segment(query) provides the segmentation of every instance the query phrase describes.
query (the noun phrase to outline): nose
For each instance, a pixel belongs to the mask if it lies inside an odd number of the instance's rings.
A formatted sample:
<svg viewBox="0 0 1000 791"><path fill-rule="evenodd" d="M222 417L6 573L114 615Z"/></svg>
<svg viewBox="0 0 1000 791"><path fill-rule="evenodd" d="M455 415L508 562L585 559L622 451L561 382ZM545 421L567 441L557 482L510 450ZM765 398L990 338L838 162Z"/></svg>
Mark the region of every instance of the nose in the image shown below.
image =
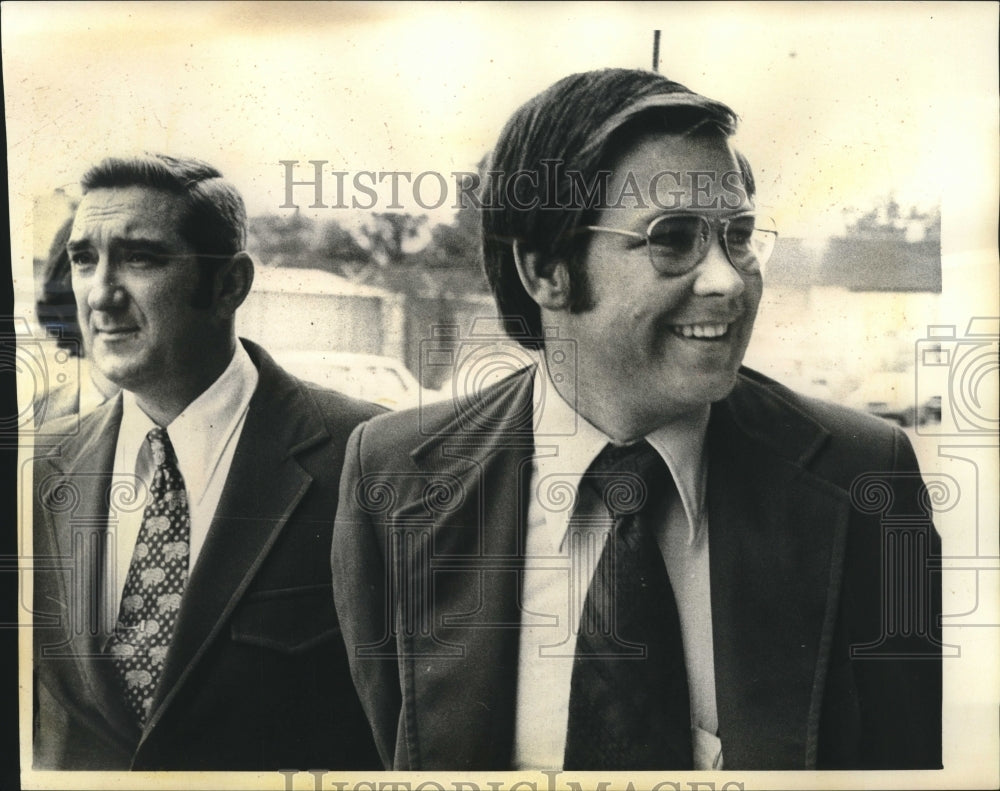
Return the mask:
<svg viewBox="0 0 1000 791"><path fill-rule="evenodd" d="M696 268L696 277L693 287L695 294L702 296L715 296L734 297L740 295L745 288L743 277L732 265L718 238L714 238L705 256Z"/></svg>
<svg viewBox="0 0 1000 791"><path fill-rule="evenodd" d="M125 294L118 280L115 268L110 265L108 259L102 256L99 262L90 273L85 276L81 285L86 292L86 300L88 305L92 310L107 311L123 306L125 299Z"/></svg>

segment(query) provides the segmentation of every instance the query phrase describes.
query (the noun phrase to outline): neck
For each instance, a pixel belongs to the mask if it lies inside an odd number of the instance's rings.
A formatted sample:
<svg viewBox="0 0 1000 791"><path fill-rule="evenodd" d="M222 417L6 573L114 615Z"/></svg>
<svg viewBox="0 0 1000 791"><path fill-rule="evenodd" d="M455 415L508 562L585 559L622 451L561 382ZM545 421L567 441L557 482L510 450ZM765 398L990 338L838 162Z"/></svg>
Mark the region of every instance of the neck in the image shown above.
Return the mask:
<svg viewBox="0 0 1000 791"><path fill-rule="evenodd" d="M107 379L102 372L98 370L96 366L88 364L87 368L89 377L91 382L104 398L109 398L117 394L120 388L114 383Z"/></svg>
<svg viewBox="0 0 1000 791"><path fill-rule="evenodd" d="M551 359L552 352L547 345L543 351L543 356L546 376L549 384L574 411L618 444L623 444L639 439L656 427L652 426L647 430L644 424L623 408L621 401L610 393L605 394L597 382L578 369L570 375L552 377L552 373L559 370L560 366Z"/></svg>
<svg viewBox="0 0 1000 791"><path fill-rule="evenodd" d="M230 343L215 350L206 349L202 358L204 364L185 381L169 383L155 382L147 388L133 390L137 404L147 416L159 426L166 427L221 376L231 362L236 350L234 337Z"/></svg>
<svg viewBox="0 0 1000 791"><path fill-rule="evenodd" d="M584 370L577 369L573 374L553 378L549 373L560 369L549 358L550 350L546 347L543 355L548 381L562 399L582 417L601 431L617 444L627 444L641 439L657 429L674 422L687 419L698 412L678 414L664 414L661 409L651 408L645 401L647 394L630 392L617 383L606 383L602 378Z"/></svg>

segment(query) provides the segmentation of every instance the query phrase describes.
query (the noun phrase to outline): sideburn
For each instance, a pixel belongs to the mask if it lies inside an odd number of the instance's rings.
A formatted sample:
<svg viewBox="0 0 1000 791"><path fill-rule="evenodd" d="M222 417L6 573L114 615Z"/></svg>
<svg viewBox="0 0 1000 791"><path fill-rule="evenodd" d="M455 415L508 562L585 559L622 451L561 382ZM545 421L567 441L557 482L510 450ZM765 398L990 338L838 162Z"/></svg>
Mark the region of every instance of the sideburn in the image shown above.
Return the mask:
<svg viewBox="0 0 1000 791"><path fill-rule="evenodd" d="M586 263L586 250L572 254L568 260L569 280L570 284L567 307L569 312L574 314L589 311L594 307L592 293Z"/></svg>
<svg viewBox="0 0 1000 791"><path fill-rule="evenodd" d="M213 304L213 294L214 280L219 268L218 262L203 259L199 260L198 274L198 281L190 303L192 307L200 309L210 309Z"/></svg>

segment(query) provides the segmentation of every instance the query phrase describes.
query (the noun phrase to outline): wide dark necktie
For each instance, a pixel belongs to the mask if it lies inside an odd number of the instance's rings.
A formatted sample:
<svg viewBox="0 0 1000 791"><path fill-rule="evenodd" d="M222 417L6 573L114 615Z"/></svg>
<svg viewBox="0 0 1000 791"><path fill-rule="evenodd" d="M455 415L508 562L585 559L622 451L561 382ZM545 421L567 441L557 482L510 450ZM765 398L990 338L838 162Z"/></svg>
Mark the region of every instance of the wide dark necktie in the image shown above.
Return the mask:
<svg viewBox="0 0 1000 791"><path fill-rule="evenodd" d="M123 593L115 632L108 644L107 651L113 657L128 705L142 726L147 718L173 631L188 573L190 546L190 516L185 487L166 429L156 427L146 435L155 468L150 490L150 500L145 508Z"/></svg>
<svg viewBox="0 0 1000 791"><path fill-rule="evenodd" d="M678 611L667 572L654 532L656 519L664 519L663 499L677 494L667 465L646 440L627 447L605 446L580 484L596 488L615 521L588 590L577 639L572 676L564 770L656 770L693 768L689 697Z"/></svg>

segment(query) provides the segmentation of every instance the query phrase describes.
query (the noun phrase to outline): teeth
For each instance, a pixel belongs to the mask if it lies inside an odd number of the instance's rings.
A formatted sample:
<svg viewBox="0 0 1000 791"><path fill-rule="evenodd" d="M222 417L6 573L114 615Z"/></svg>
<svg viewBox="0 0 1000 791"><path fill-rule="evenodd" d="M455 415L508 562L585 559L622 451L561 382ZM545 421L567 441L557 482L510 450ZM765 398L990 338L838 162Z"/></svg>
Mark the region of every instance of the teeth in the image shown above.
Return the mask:
<svg viewBox="0 0 1000 791"><path fill-rule="evenodd" d="M674 332L686 338L715 338L723 336L726 332L728 328L728 324L695 324L691 325L677 325L672 328Z"/></svg>

